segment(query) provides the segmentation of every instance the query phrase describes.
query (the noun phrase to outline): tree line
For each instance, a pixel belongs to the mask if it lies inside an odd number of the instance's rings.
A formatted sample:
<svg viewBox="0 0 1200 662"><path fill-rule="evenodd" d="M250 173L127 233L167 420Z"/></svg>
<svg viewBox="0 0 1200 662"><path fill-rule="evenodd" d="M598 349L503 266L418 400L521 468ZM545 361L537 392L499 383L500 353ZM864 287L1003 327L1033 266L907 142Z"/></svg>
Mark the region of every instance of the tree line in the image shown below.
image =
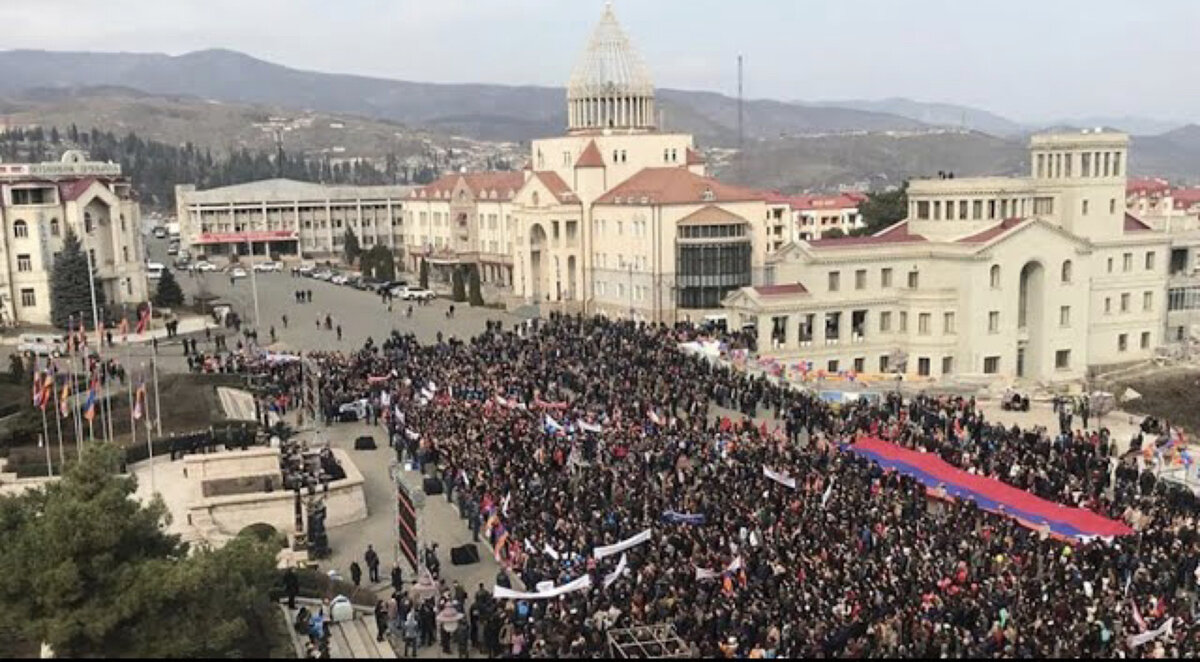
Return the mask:
<svg viewBox="0 0 1200 662"><path fill-rule="evenodd" d="M414 167L403 164L395 154L388 154L382 168L365 159L335 162L326 156L315 157L279 150L275 153L244 148L225 155L214 155L210 148L201 148L189 142L178 146L140 137L132 131L120 137L112 131L82 130L73 124L62 132L57 128L12 129L0 135L0 160L11 162L55 160L65 149L80 149L88 152L92 160L119 163L147 206L172 210L175 205L175 185L191 183L204 189L279 177L317 183L354 185L427 184L440 175L434 165Z"/></svg>

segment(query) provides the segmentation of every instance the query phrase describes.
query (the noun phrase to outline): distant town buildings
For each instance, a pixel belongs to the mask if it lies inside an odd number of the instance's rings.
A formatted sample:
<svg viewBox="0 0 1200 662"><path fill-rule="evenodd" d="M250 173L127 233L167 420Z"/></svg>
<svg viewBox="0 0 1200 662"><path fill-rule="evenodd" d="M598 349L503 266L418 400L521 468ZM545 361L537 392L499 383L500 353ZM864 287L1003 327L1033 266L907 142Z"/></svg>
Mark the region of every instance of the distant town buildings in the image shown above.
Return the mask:
<svg viewBox="0 0 1200 662"><path fill-rule="evenodd" d="M140 207L130 182L117 164L89 162L81 152L67 151L59 162L22 164L0 164L0 249L3 262L0 272L0 325L29 324L46 325L51 323L51 279L54 261L68 229L73 229L91 258L106 299L111 303L135 303L148 300L148 288L141 236Z"/></svg>

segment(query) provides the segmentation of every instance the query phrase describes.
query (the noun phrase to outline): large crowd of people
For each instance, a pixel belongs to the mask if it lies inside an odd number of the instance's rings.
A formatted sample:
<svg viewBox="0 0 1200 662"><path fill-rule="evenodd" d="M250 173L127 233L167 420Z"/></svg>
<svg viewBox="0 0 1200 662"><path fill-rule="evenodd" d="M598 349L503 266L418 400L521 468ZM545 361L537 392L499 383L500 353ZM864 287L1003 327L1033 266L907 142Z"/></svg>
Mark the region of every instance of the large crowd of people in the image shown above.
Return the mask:
<svg viewBox="0 0 1200 662"><path fill-rule="evenodd" d="M669 623L696 655L734 657L890 657L1195 656L1200 650L1196 597L1200 579L1195 496L1154 476L1103 429L1024 430L992 424L971 399L923 397L831 406L807 394L679 349L697 330L558 316L515 329L493 324L479 337L424 345L400 333L353 354L318 354L324 413L367 397L400 453L430 475L438 475L488 552L508 570L496 582L533 593L590 577L584 588L546 599L494 599L484 590L469 604L464 590L446 592L435 605L412 605L423 619L449 605L465 615L469 641L492 656L587 657L606 654L608 629ZM955 466L1014 485L1043 498L1126 521L1136 533L1110 540L1062 541L964 501L931 501L925 485L846 451L863 434L935 453ZM293 369L269 371L275 392L297 400L301 386ZM626 541L649 529L649 540L598 560L596 549ZM396 623L401 633L416 629L403 613ZM794 483L764 477L765 467Z"/></svg>

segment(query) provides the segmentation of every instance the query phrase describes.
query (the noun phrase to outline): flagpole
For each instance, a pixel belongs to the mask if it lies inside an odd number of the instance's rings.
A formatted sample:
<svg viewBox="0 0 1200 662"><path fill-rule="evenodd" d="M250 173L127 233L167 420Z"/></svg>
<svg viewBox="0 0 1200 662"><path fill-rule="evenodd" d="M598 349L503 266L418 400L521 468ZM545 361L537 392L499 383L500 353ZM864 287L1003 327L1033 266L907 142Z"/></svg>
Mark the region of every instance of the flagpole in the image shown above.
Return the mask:
<svg viewBox="0 0 1200 662"><path fill-rule="evenodd" d="M62 409L60 399L60 390L58 387L58 377L55 373L53 385L53 401L55 408L55 418L58 437L58 443L60 454L60 473L62 473L62 467L65 467L65 456L62 427Z"/></svg>
<svg viewBox="0 0 1200 662"><path fill-rule="evenodd" d="M126 374L126 380L129 398L130 418L130 430L131 438L129 446L132 448L136 445L136 424L134 395L132 383L132 374ZM129 344L126 342L127 358L127 365L132 368L131 352Z"/></svg>
<svg viewBox="0 0 1200 662"><path fill-rule="evenodd" d="M97 353L98 361L98 367L102 372L103 366L103 339L100 329L100 323L95 284L95 269L90 252L85 246L84 253L87 260L89 272L89 283L94 329L97 333L98 341ZM91 420L89 422L89 434L94 442L94 428ZM101 387L105 389L104 393L107 393L105 380L101 380ZM101 403L101 413L103 414L103 403ZM102 434L104 431L104 424L102 420ZM107 440L111 443L111 437ZM87 234L85 227L85 237Z"/></svg>
<svg viewBox="0 0 1200 662"><path fill-rule="evenodd" d="M157 366L157 348L152 348L152 355L153 377L155 395L155 413L157 433L160 438L164 435L162 431L161 408L159 382L159 378Z"/></svg>
<svg viewBox="0 0 1200 662"><path fill-rule="evenodd" d="M42 442L44 445L46 450L47 468L49 477L53 478L53 468L46 416L44 404L42 402L41 411L43 430Z"/></svg>
<svg viewBox="0 0 1200 662"><path fill-rule="evenodd" d="M153 437L151 427L151 420L149 414L147 402L143 415L146 421L147 434L148 461L149 465L151 494L157 494L156 481L156 472L154 464ZM142 364L142 384L138 389L144 391L145 363ZM156 361L154 375L156 386L156 411L158 406ZM152 353L152 362L157 354ZM145 401L145 395L140 395L141 399Z"/></svg>

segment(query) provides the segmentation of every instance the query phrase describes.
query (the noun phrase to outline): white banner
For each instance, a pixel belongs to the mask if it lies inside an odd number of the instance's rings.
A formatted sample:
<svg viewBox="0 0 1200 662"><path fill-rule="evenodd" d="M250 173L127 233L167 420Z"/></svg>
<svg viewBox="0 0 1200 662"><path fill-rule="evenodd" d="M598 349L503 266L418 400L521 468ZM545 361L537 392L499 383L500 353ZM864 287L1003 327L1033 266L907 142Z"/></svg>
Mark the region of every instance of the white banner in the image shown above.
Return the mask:
<svg viewBox="0 0 1200 662"><path fill-rule="evenodd" d="M621 558L616 569L604 578L604 589L608 588L619 579L621 575L625 570L627 566L627 555L622 554Z"/></svg>
<svg viewBox="0 0 1200 662"><path fill-rule="evenodd" d="M701 581L719 578L721 574L711 570L695 567L695 577L696 581Z"/></svg>
<svg viewBox="0 0 1200 662"><path fill-rule="evenodd" d="M1128 643L1131 648L1135 648L1154 640L1164 635L1169 635L1173 634L1173 629L1174 617L1171 617L1162 625L1159 628L1136 635L1128 637Z"/></svg>
<svg viewBox="0 0 1200 662"><path fill-rule="evenodd" d="M573 592L587 589L591 587L591 575L586 575L564 585L533 593L516 591L498 586L493 587L493 597L497 599L516 600L533 600L550 599Z"/></svg>
<svg viewBox="0 0 1200 662"><path fill-rule="evenodd" d="M599 433L603 432L603 428L601 426L597 425L584 421L578 422L578 427L582 430L588 432L595 433Z"/></svg>
<svg viewBox="0 0 1200 662"><path fill-rule="evenodd" d="M620 553L650 540L652 533L651 528L646 530L624 541L604 547L595 548L593 555L596 560Z"/></svg>
<svg viewBox="0 0 1200 662"><path fill-rule="evenodd" d="M765 466L763 468L763 475L776 482L777 482L794 490L796 489L796 482L794 478L775 471Z"/></svg>

